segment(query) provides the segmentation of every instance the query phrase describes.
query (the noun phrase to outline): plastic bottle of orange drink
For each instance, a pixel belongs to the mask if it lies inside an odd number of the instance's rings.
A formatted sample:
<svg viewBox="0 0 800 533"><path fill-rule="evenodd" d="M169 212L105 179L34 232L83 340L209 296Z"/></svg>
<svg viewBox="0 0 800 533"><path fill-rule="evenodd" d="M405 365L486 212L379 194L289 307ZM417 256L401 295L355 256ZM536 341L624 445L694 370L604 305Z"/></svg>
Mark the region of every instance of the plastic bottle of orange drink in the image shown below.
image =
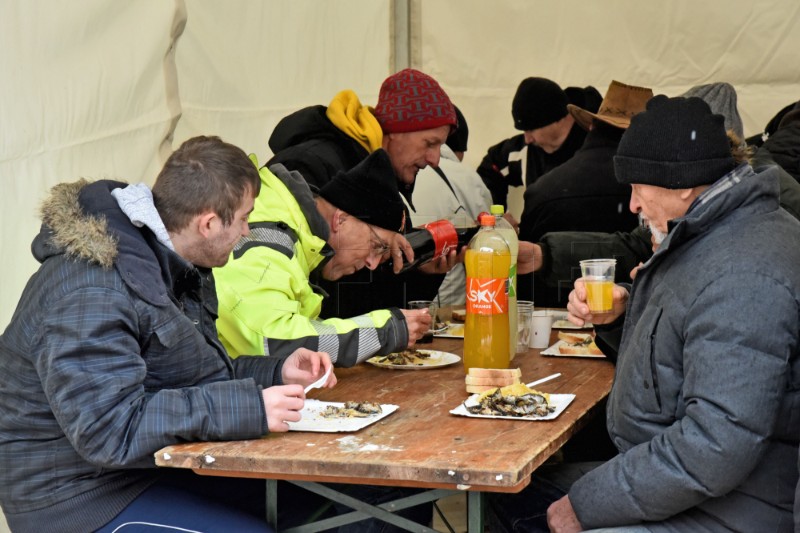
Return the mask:
<svg viewBox="0 0 800 533"><path fill-rule="evenodd" d="M508 368L510 360L508 302L508 284L511 255L507 242L494 228L496 218L488 213L480 217L481 229L470 242L466 254L465 263L467 282L466 293L466 316L464 340L464 365L467 372L471 368Z"/></svg>

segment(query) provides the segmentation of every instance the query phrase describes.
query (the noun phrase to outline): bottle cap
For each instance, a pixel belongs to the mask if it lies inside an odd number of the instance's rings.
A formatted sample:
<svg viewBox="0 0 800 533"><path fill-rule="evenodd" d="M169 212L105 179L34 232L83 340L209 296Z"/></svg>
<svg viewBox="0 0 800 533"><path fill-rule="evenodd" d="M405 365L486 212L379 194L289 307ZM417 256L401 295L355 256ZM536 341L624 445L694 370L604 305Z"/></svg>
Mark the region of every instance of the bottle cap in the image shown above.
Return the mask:
<svg viewBox="0 0 800 533"><path fill-rule="evenodd" d="M495 224L495 220L494 215L488 214L481 214L480 218L479 219L481 226L494 226Z"/></svg>
<svg viewBox="0 0 800 533"><path fill-rule="evenodd" d="M503 215L505 211L503 206L498 204L492 204L490 208L490 213L494 215Z"/></svg>

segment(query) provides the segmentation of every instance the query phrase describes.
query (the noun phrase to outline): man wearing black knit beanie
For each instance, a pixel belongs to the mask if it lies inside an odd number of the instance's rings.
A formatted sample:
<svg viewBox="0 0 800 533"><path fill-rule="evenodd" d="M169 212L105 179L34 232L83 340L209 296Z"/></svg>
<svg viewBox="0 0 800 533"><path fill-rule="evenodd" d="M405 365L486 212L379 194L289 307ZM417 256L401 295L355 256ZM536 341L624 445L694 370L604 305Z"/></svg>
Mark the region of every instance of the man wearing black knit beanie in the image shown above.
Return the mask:
<svg viewBox="0 0 800 533"><path fill-rule="evenodd" d="M614 165L618 181L632 185L631 207L663 239L652 257L640 268L632 285L614 285L614 312L603 317L589 314L584 283L579 278L569 298L570 319L578 325L591 319L599 336L608 339L621 333L614 385L607 401L607 429L619 452L614 458L593 468L560 466L562 497L548 507L546 528L557 533L630 526L626 531L793 531L793 504L798 478L798 420L800 416L800 269L800 248L789 245L800 240L800 223L779 206L778 170L772 165L756 173L748 163L734 163L722 116L713 114L707 104L698 98L656 96L648 102L646 111L634 116L620 143ZM544 500L528 492L529 508L543 508Z"/></svg>
<svg viewBox="0 0 800 533"><path fill-rule="evenodd" d="M507 206L508 186L532 185L537 178L568 160L582 146L587 132L577 125L567 110L567 104L576 105L591 112L597 112L602 98L599 92L593 87L569 87L563 90L556 82L540 77L531 77L523 80L518 87L512 103L512 115L515 128L523 133L505 140L490 148L478 168L478 172L491 193L494 203Z"/></svg>

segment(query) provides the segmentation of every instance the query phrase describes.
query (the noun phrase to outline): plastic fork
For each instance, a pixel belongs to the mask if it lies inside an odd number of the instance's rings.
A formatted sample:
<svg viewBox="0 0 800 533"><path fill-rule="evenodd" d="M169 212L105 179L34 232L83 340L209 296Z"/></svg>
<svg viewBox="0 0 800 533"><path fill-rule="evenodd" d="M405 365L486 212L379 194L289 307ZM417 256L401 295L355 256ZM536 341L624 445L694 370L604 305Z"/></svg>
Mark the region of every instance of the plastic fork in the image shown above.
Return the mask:
<svg viewBox="0 0 800 533"><path fill-rule="evenodd" d="M311 390L315 388L321 388L326 382L331 372L333 367L331 365L323 376L319 379L309 385L304 389L304 393L306 394Z"/></svg>

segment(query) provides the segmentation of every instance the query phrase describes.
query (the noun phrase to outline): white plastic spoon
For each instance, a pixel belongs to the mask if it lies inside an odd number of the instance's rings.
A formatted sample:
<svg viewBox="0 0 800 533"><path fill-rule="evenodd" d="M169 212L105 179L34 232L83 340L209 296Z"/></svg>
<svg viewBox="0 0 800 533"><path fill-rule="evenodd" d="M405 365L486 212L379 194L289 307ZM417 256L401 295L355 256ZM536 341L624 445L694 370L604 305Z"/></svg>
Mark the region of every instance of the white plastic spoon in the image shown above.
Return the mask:
<svg viewBox="0 0 800 533"><path fill-rule="evenodd" d="M556 373L527 384L527 387L531 388L537 385L556 378L561 376L561 373Z"/></svg>

